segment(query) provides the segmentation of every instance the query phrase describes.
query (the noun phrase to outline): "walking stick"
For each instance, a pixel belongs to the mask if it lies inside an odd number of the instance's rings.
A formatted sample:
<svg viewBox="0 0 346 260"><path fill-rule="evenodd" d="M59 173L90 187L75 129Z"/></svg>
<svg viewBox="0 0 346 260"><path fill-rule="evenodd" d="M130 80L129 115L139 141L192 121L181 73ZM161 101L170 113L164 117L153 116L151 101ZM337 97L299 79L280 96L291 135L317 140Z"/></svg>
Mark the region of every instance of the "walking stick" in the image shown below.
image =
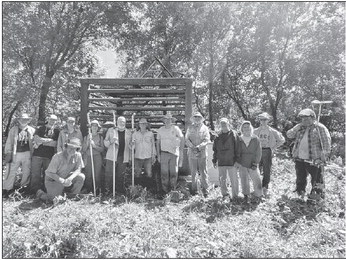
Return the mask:
<svg viewBox="0 0 346 260"><path fill-rule="evenodd" d="M91 161L92 172L93 186L94 195L96 198L96 189L95 172L94 166L93 153L93 148L91 142L92 138L92 134L90 120L90 116L88 111L87 115L87 119L89 127L88 129L89 131L89 145Z"/></svg>
<svg viewBox="0 0 346 260"><path fill-rule="evenodd" d="M113 143L113 197L115 197L115 160L116 162L115 153L115 143ZM113 115L114 131L114 135L116 130L116 128L115 130L116 122L116 118L115 111L113 111Z"/></svg>
<svg viewBox="0 0 346 260"><path fill-rule="evenodd" d="M132 154L131 158L132 156L132 187L134 187L134 145L132 145L131 156ZM135 113L133 113L131 117L132 135L134 131L134 119Z"/></svg>

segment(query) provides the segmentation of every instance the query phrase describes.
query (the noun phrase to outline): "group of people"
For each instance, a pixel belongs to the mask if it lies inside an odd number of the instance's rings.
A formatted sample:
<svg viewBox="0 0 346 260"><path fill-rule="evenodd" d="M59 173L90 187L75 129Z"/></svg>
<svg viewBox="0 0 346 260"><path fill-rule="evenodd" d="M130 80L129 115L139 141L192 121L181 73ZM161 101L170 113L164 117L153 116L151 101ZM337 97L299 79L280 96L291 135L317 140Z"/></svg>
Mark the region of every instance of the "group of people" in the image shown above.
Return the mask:
<svg viewBox="0 0 346 260"><path fill-rule="evenodd" d="M126 128L126 119L121 115L117 120L117 124L108 123L109 128L102 133L100 124L96 119L90 122L88 135L83 138L74 117L68 117L65 125L61 130L57 125L57 117L51 114L47 119L46 124L35 129L29 125L31 118L28 114L22 114L18 119L18 124L11 128L5 146L5 160L8 166L3 181L3 194L8 194L13 190L18 168L22 169L21 187L46 202L65 192L73 194L86 193L94 191L111 193L115 191L120 194L125 194L125 171L133 155L135 176L139 177L143 172L149 178L153 178L152 166L157 161L160 165L161 190L166 193L177 189L178 170L182 165L185 145L188 149L187 154L192 179L191 190L192 195L197 194L199 182L201 192L207 198L209 186L207 166L207 146L211 141L208 127L204 123L204 118L198 111L190 117L191 122L184 137L182 130L175 124L175 118L170 114L163 115L164 126L158 129L155 137L146 118L140 118L136 132ZM214 167L218 168L221 193L224 199L238 200L239 196L239 178L244 199L249 201L250 189L250 178L253 184L253 195L258 198L267 195L271 176L272 157L276 149L284 143L285 139L281 133L268 125L271 117L267 112L259 114L260 127L254 129L250 121L244 121L238 131L232 129L228 118L219 119L219 132L214 141L212 160ZM294 140L293 155L296 171L296 191L300 196L304 196L307 183L307 174L311 175L312 192L324 196L323 183L323 164L329 155L331 147L331 139L327 128L316 120L316 115L312 109L304 109L298 114L302 121L287 132L287 137ZM227 189L227 176L229 176L232 192L232 198ZM263 176L261 181L261 171Z"/></svg>

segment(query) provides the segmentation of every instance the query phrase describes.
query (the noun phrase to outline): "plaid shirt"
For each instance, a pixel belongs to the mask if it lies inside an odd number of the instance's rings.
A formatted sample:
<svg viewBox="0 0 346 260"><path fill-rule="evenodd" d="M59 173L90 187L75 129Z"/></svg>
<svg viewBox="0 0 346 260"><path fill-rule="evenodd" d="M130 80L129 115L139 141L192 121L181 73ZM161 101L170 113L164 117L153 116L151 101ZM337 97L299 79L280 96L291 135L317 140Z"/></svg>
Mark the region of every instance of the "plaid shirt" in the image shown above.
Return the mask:
<svg viewBox="0 0 346 260"><path fill-rule="evenodd" d="M326 157L331 151L331 138L328 130L323 124L316 122L311 126L307 128L309 128L308 133L308 140L309 158L314 160L317 159L322 159L321 154L322 156L322 146L323 148L323 152ZM298 158L298 149L307 127L302 125L303 124L298 124L287 132L287 137L291 139L295 139L295 141L292 153L294 158Z"/></svg>

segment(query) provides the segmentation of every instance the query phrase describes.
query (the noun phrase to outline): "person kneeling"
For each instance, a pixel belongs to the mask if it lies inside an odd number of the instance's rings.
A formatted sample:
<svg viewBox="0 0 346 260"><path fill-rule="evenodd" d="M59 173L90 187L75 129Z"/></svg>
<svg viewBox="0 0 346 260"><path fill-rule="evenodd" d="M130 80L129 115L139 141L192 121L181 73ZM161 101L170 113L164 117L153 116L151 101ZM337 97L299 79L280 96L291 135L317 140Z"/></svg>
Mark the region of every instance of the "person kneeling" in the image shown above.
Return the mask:
<svg viewBox="0 0 346 260"><path fill-rule="evenodd" d="M64 191L68 192L72 194L79 194L83 186L85 178L85 175L81 173L81 170L84 166L81 154L79 151L81 148L81 141L77 138L73 138L65 144L65 149L62 151L54 155L45 173L45 185L47 193L39 189L36 194L39 199L50 202L56 197L63 194Z"/></svg>

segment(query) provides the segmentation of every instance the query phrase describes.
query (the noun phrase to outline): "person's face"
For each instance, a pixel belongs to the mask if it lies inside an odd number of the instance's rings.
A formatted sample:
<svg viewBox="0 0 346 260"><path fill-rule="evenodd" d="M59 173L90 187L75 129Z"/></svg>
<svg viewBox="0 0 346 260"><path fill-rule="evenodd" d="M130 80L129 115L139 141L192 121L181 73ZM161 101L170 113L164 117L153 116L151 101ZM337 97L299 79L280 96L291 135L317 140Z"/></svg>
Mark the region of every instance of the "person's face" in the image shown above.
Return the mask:
<svg viewBox="0 0 346 260"><path fill-rule="evenodd" d="M22 118L18 120L18 122L21 127L22 128L28 125L28 124L30 120L28 119L24 119Z"/></svg>
<svg viewBox="0 0 346 260"><path fill-rule="evenodd" d="M50 125L50 126L55 124L57 120L56 119L48 118L47 122L48 120L48 125Z"/></svg>
<svg viewBox="0 0 346 260"><path fill-rule="evenodd" d="M198 124L202 123L202 117L198 116L194 116L194 121Z"/></svg>
<svg viewBox="0 0 346 260"><path fill-rule="evenodd" d="M118 118L117 122L118 128L123 129L124 129L126 125L126 121L125 118Z"/></svg>
<svg viewBox="0 0 346 260"><path fill-rule="evenodd" d="M251 128L249 124L244 124L242 127L242 132L244 136L250 136L251 132Z"/></svg>
<svg viewBox="0 0 346 260"><path fill-rule="evenodd" d="M302 124L306 126L308 126L312 125L314 120L313 117L309 116L300 116Z"/></svg>
<svg viewBox="0 0 346 260"><path fill-rule="evenodd" d="M66 149L68 155L74 155L77 151L78 148L71 146L68 145Z"/></svg>
<svg viewBox="0 0 346 260"><path fill-rule="evenodd" d="M165 120L164 118L164 122L166 126L170 126L172 123L172 119L170 119L166 118Z"/></svg>
<svg viewBox="0 0 346 260"><path fill-rule="evenodd" d="M220 125L221 131L224 132L228 132L229 130L229 125L225 122L221 122Z"/></svg>
<svg viewBox="0 0 346 260"><path fill-rule="evenodd" d="M75 123L75 121L73 120L68 120L67 122L67 126L70 128L74 127Z"/></svg>
<svg viewBox="0 0 346 260"><path fill-rule="evenodd" d="M262 118L260 119L260 123L262 126L266 126L268 123L268 119Z"/></svg>
<svg viewBox="0 0 346 260"><path fill-rule="evenodd" d="M144 123L140 123L139 126L142 131L144 131L146 129L146 125L148 124Z"/></svg>
<svg viewBox="0 0 346 260"><path fill-rule="evenodd" d="M91 130L94 134L95 133L98 131L98 125L96 124L91 124Z"/></svg>

